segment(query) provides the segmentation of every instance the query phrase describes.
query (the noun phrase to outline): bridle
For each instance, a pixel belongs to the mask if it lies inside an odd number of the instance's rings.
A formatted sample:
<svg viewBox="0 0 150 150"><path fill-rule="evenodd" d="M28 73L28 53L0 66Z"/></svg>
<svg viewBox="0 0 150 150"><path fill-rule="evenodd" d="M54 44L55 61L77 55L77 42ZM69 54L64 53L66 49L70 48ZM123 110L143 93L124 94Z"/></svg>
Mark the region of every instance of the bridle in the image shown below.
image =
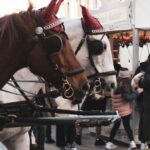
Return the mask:
<svg viewBox="0 0 150 150"><path fill-rule="evenodd" d="M89 54L89 62L90 60L91 65L95 71L95 73L88 76L89 79L95 79L93 80L94 88L97 89L97 88L100 89L99 87L102 87L101 79L100 78L105 76L116 75L116 71L115 70L104 72L99 72L94 62L92 55ZM102 34L100 29L94 30L90 30L86 28L83 24L82 18L81 20L82 26L84 33L84 34L77 47L75 53L75 55L77 55L79 51L80 51L82 46L90 34L91 35L95 35ZM103 39L106 35L104 32L102 36L99 40L101 43ZM88 50L88 54L89 53L89 49L86 50Z"/></svg>
<svg viewBox="0 0 150 150"><path fill-rule="evenodd" d="M58 35L63 32L60 32L55 34L47 37L45 31L50 30L54 31L53 30L53 28L59 25L64 29L63 21L61 20L60 19L45 26L42 25L39 15L41 10L37 10L36 12L35 10L35 18L37 26L35 30L36 36L35 34L36 38L41 40L43 44L45 49L51 54L49 55L54 55L55 53L59 53L63 48L63 43L61 37ZM59 74L60 76L61 74L62 82L62 86L63 96L68 99L71 99L74 95L74 90L72 86L67 79L67 77L71 77L81 73L85 71L85 68L83 67L77 68L66 72L62 72L62 71L54 61L50 60L50 66L51 64L53 66L53 70ZM56 44L61 46L57 49L55 46L53 41L51 43L51 40L56 40L59 44ZM50 47L49 49L48 45L54 45L54 47L55 51L51 52L48 51L50 51ZM66 39L68 39L68 37L65 32L62 33L65 35Z"/></svg>

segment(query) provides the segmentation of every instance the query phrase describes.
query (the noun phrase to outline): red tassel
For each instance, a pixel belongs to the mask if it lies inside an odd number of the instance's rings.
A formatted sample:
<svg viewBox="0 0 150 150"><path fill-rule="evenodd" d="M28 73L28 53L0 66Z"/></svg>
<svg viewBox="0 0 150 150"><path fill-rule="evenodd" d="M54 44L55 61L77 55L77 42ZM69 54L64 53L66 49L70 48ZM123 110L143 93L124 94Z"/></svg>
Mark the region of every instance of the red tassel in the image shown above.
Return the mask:
<svg viewBox="0 0 150 150"><path fill-rule="evenodd" d="M51 0L50 4L45 8L42 9L40 16L41 19L44 24L49 23L50 19L52 22L55 7L56 5L57 0Z"/></svg>
<svg viewBox="0 0 150 150"><path fill-rule="evenodd" d="M64 0L60 0L57 2L57 6L56 4L54 11L56 15L59 9L61 4Z"/></svg>

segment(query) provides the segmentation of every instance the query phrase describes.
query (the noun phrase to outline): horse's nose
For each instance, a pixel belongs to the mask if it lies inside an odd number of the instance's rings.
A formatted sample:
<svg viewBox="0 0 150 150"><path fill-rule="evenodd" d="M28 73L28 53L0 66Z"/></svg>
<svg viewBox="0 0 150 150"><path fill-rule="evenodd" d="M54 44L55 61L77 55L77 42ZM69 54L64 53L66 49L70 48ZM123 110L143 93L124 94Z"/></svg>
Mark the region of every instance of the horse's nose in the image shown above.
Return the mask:
<svg viewBox="0 0 150 150"><path fill-rule="evenodd" d="M82 86L81 90L84 92L86 92L90 90L90 84L88 83L84 83Z"/></svg>

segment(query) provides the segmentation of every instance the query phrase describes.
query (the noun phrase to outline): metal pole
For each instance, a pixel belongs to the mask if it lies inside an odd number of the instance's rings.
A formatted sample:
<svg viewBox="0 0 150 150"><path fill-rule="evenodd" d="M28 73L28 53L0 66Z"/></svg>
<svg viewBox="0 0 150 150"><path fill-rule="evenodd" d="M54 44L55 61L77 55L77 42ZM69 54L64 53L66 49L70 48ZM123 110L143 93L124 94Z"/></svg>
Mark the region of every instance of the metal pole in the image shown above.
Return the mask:
<svg viewBox="0 0 150 150"><path fill-rule="evenodd" d="M133 73L134 73L138 66L139 62L139 33L138 28L137 30L134 26L133 31L133 64L132 69L133 67Z"/></svg>
<svg viewBox="0 0 150 150"><path fill-rule="evenodd" d="M137 69L139 61L139 32L137 28L136 30L136 24L135 26L136 22L136 0L132 0L132 9L131 7L132 11L132 17L133 17L132 19L133 23L132 21L133 25L133 65L132 63L133 67L132 65L133 70L133 74L134 74L136 69ZM132 125L133 133L135 136L136 131L135 133L135 124L136 120L135 122L136 117L135 114L136 116L135 109L135 100L133 103L133 108L132 121Z"/></svg>
<svg viewBox="0 0 150 150"><path fill-rule="evenodd" d="M119 119L120 119L120 117L116 111L116 114L108 115L103 115L85 116L79 115L71 116L53 117L41 117L35 118L29 117L25 117L7 116L0 116L0 121L1 125L0 127L3 128L15 127L30 126L34 124L35 125L43 125L52 124L56 125L58 124L73 123L78 120L85 121L91 121L93 120L97 122L100 121L99 123L102 124L108 122L108 125Z"/></svg>

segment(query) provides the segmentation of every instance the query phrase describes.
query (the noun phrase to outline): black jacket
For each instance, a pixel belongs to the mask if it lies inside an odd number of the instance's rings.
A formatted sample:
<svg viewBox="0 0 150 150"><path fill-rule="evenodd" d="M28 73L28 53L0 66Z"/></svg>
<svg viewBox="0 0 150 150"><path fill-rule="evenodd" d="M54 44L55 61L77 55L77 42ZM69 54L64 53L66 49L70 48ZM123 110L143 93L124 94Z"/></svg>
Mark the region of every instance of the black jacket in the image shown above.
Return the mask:
<svg viewBox="0 0 150 150"><path fill-rule="evenodd" d="M146 72L149 66L150 66L150 62L144 62L140 63L140 66L136 69L135 74L135 75L141 72Z"/></svg>
<svg viewBox="0 0 150 150"><path fill-rule="evenodd" d="M143 119L143 134L145 141L150 141L150 66L148 63L148 65L145 72L144 78L140 80L139 85L140 87L144 89L143 94L143 117L142 115Z"/></svg>

